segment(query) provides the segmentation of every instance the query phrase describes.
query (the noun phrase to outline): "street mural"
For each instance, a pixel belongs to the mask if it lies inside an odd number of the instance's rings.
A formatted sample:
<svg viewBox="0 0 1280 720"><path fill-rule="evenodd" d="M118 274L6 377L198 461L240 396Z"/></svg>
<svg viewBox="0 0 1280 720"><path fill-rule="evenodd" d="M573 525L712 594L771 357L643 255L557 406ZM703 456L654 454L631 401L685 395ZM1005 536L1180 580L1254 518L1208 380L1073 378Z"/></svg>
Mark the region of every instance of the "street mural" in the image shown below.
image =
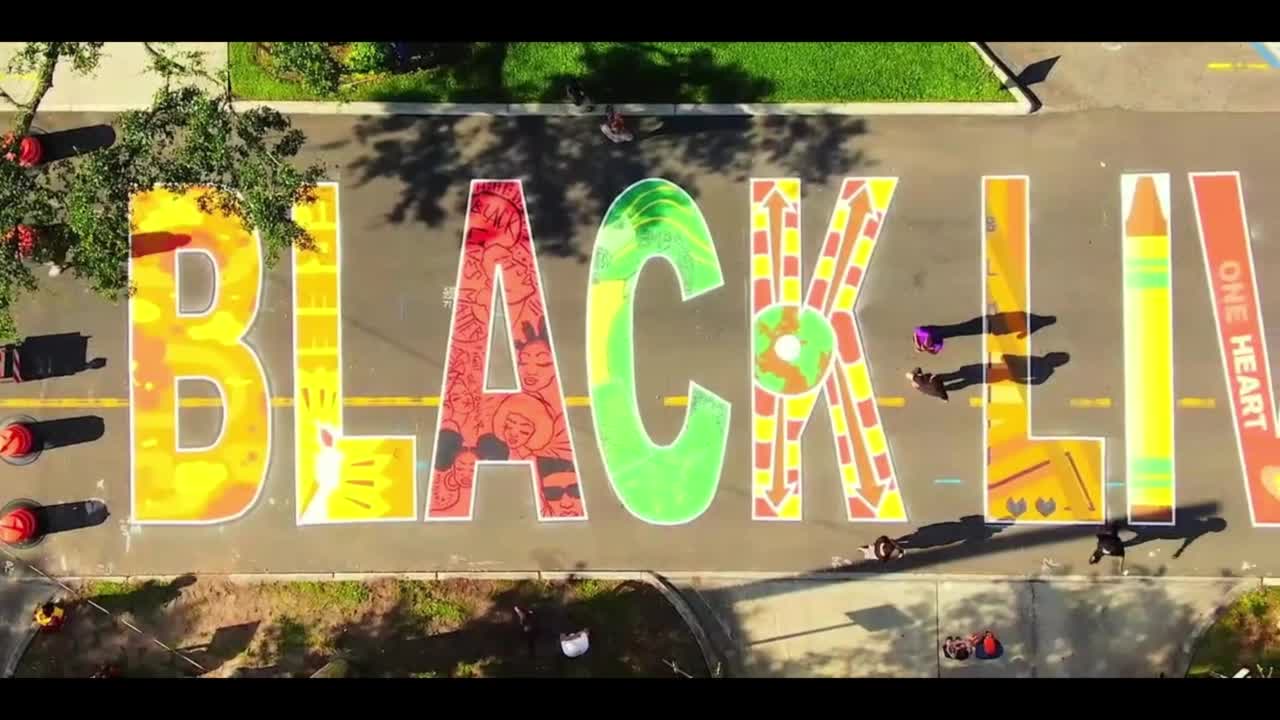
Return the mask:
<svg viewBox="0 0 1280 720"><path fill-rule="evenodd" d="M294 218L312 237L314 248L293 248L293 267L295 471L297 523L304 525L337 522L415 520L417 507L415 466L417 453L415 436L346 436L343 431L343 362L341 320L342 250L339 209L339 191L336 184L327 183L317 188L315 202L295 206Z"/></svg>
<svg viewBox="0 0 1280 720"><path fill-rule="evenodd" d="M1131 524L1174 525L1175 519L1173 328L1171 271L1171 232L1169 228L1170 184L1169 174L1125 174L1121 176L1122 236L1126 470L1128 518Z"/></svg>
<svg viewBox="0 0 1280 720"><path fill-rule="evenodd" d="M731 402L691 380L680 404L684 424L672 442L657 445L645 428L636 388L635 297L642 272L660 259L677 275L683 303L712 295L726 285L714 238L697 203L683 188L659 177L638 181L620 192L601 220L590 262L586 296L587 385L597 447L614 494L629 514L650 525L679 525L697 520L715 500L720 482L751 484L752 520L802 520L801 438L819 399L825 402L849 522L906 521L908 516L853 312L898 183L895 177L845 177L809 285L801 288L801 182L793 178L753 178L748 183L751 400L751 477L722 477L729 446ZM347 436L343 424L342 247L339 186L328 182L294 212L315 246L293 250L293 394L274 401L262 361L244 337L256 320L264 273L260 240L235 220L199 211L200 188L144 191L132 197L129 318L131 522L142 524L212 524L236 519L252 509L266 482L274 432L271 405L294 406L295 518L298 525L416 520L419 446L414 435ZM586 520L587 511L522 183L502 179L472 181L459 260L435 434L426 481L426 521L467 521L474 517L477 469L488 464L516 465L527 472L539 521ZM983 508L988 523L1099 523L1105 519L1105 438L1037 436L1031 426L1031 397L1064 353L1032 354L1030 184L1027 176L981 177L982 352ZM1133 524L1173 525L1176 505L1170 175L1134 172L1120 177L1127 514ZM1280 525L1280 441L1252 250L1238 172L1188 174L1251 517L1255 526ZM190 253L207 260L215 280L209 306L194 312L182 307L180 261ZM217 438L205 448L183 444L180 407L220 408ZM491 352L509 353L517 380L512 387L494 387L489 377ZM179 397L183 382L208 384L218 397Z"/></svg>
<svg viewBox="0 0 1280 720"><path fill-rule="evenodd" d="M685 302L722 287L723 278L714 240L696 203L681 187L663 179L646 179L624 190L609 207L598 233L591 260L587 300L588 383L598 447L614 491L625 508L636 517L654 525L672 525L690 522L706 511L715 496L728 444L730 402L690 381L685 421L676 439L664 447L654 443L644 426L637 396L635 366L636 345L633 330L635 293L641 272L651 260L665 260L676 273Z"/></svg>
<svg viewBox="0 0 1280 720"><path fill-rule="evenodd" d="M1038 523L1100 523L1104 517L1103 474L1106 441L1102 438L1034 436L1031 432L1031 385L1041 382L1047 366L1053 366L1052 353L1042 357L1032 356L1030 318L1030 182L1027 176L983 176L982 200L985 241L982 246L984 341L984 390L983 407L985 512L988 522L1029 524ZM999 317L1000 325L993 328L991 319Z"/></svg>
<svg viewBox="0 0 1280 720"><path fill-rule="evenodd" d="M257 314L263 276L260 241L236 220L201 212L197 203L203 189L193 188L178 193L158 188L133 195L130 205L132 227L129 272L134 291L128 302L129 315L131 470L131 516L133 523L202 524L222 522L241 516L252 507L265 482L272 437L269 384L260 360L243 339ZM211 383L221 396L221 428L214 443L204 448L180 447L178 385L183 379ZM184 312L180 307L178 264L183 253L199 253L208 259L215 276L212 302L204 312Z"/></svg>
<svg viewBox="0 0 1280 720"><path fill-rule="evenodd" d="M513 464L529 468L538 518L543 521L586 520L586 502L579 483L574 447L565 412L566 408L522 184L519 180L473 180L471 186L447 350L426 514L427 521L471 520L474 510L476 469L480 464ZM507 321L519 384L518 391L492 389L488 383L491 336L499 301Z"/></svg>
<svg viewBox="0 0 1280 720"><path fill-rule="evenodd" d="M1190 173L1189 178L1219 341L1227 390L1231 398L1234 427L1252 522L1256 526L1280 526L1280 442L1275 425L1276 412L1266 338L1239 173Z"/></svg>
<svg viewBox="0 0 1280 720"><path fill-rule="evenodd" d="M820 394L825 401L835 441L846 510L849 521L903 521L907 519L853 311L860 284L867 271L897 183L897 178L845 178L831 218L823 248L802 304L801 277L800 181L796 179L752 179L750 183L751 251L751 331L753 435L752 519L794 521L802 519L801 438Z"/></svg>

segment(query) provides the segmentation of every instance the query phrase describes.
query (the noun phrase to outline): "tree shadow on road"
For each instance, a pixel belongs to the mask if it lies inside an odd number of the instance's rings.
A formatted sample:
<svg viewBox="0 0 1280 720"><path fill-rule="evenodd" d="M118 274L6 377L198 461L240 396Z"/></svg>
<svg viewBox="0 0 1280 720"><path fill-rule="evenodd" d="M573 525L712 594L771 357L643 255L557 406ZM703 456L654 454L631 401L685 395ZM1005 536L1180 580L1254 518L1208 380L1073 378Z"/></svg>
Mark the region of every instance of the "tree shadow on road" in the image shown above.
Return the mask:
<svg viewBox="0 0 1280 720"><path fill-rule="evenodd" d="M471 179L523 178L534 241L541 253L586 260L604 211L620 192L635 181L660 176L678 184L696 198L708 176L740 183L753 175L792 176L815 184L858 173L872 163L855 144L869 131L864 120L842 116L678 117L659 121L632 117L637 126L657 125L634 143L616 145L600 134L598 115L564 117L394 116L361 119L351 137L316 147L324 151L355 144L360 153L343 169L354 175L354 187L391 180L398 181L397 196L384 221L394 224L419 222L437 228L448 218L465 218L468 184ZM697 86L707 92L738 88L749 94L768 92L760 79L747 77L739 67L720 67L696 55L673 65L656 62L652 55L623 48L589 55L585 83L599 82L604 87L623 72L646 79L647 87ZM547 98L562 103L563 97Z"/></svg>

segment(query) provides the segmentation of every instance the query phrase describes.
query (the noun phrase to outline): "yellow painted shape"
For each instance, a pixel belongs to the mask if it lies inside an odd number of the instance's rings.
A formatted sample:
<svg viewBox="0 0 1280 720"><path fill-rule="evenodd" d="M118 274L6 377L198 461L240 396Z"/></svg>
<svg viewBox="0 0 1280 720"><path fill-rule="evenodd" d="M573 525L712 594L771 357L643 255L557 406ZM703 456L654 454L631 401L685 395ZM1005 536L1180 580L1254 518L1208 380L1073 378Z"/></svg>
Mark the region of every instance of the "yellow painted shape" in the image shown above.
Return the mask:
<svg viewBox="0 0 1280 720"><path fill-rule="evenodd" d="M1133 501L1129 504L1134 505L1154 506L1173 507L1173 487L1136 487L1131 490L1133 494Z"/></svg>
<svg viewBox="0 0 1280 720"><path fill-rule="evenodd" d="M865 429L865 435L870 455L874 456L886 451L887 445L886 438L883 429L878 426Z"/></svg>
<svg viewBox="0 0 1280 720"><path fill-rule="evenodd" d="M789 202L794 203L798 201L800 197L800 184L798 180L793 179L779 180L776 187Z"/></svg>
<svg viewBox="0 0 1280 720"><path fill-rule="evenodd" d="M830 229L830 232L839 233L843 233L849 221L850 210L846 204L839 204L833 213Z"/></svg>
<svg viewBox="0 0 1280 720"><path fill-rule="evenodd" d="M846 284L842 284L836 295L835 306L836 310L851 311L856 299L856 292L854 288Z"/></svg>
<svg viewBox="0 0 1280 720"><path fill-rule="evenodd" d="M752 215L752 230L767 230L769 226L769 220L767 212L760 210L761 206L757 204L755 212Z"/></svg>
<svg viewBox="0 0 1280 720"><path fill-rule="evenodd" d="M294 274L295 344L302 338L314 338L316 344L333 348L333 353L301 353L296 346L294 357L295 397L295 470L296 514L299 524L383 520L413 520L416 516L416 443L414 437L346 436L343 431L341 320L338 301L341 296L341 254L338 213L339 202L337 185L320 185L315 203L295 208L295 219L315 241L315 249L293 248L294 267L334 267L339 273ZM321 495L318 477L337 472L337 485ZM597 288L592 300L607 303L615 301L606 284ZM296 313L304 303L333 309L331 313ZM321 440L323 431L331 434L336 446L327 450Z"/></svg>
<svg viewBox="0 0 1280 720"><path fill-rule="evenodd" d="M790 277L782 278L782 298L785 303L794 305L799 304L801 296L801 282L799 278Z"/></svg>
<svg viewBox="0 0 1280 720"><path fill-rule="evenodd" d="M1126 235L1124 241L1124 254L1126 259L1145 259L1166 260L1170 258L1170 236L1166 235L1146 236L1130 236Z"/></svg>
<svg viewBox="0 0 1280 720"><path fill-rule="evenodd" d="M856 266L865 270L868 265L874 249L874 241L866 236L862 236L857 239L854 246L852 258L852 263Z"/></svg>
<svg viewBox="0 0 1280 720"><path fill-rule="evenodd" d="M856 468L852 465L841 465L840 470L843 484L845 485L846 489L851 490L857 487L859 483Z"/></svg>
<svg viewBox="0 0 1280 720"><path fill-rule="evenodd" d="M671 407L686 407L689 403L688 395L681 395L679 396L665 396L663 399L664 406Z"/></svg>
<svg viewBox="0 0 1280 720"><path fill-rule="evenodd" d="M341 488L328 500L328 518L334 522L349 522L364 521L375 518L414 518L416 513L414 483L402 481L404 477L412 477L415 470L415 445L412 438L360 437L343 437L340 444L343 459Z"/></svg>
<svg viewBox="0 0 1280 720"><path fill-rule="evenodd" d="M250 510L265 482L271 435L268 386L264 371L254 351L242 341L256 316L262 276L261 248L257 236L246 232L238 219L202 213L196 204L203 190L194 188L178 192L159 189L134 194L129 203L134 238L149 233L169 233L186 237L185 251L205 251L214 263L217 293L211 316L187 317L177 315L177 252L158 252L128 259L135 292L129 300L131 314L130 408L134 429L132 475L133 521L140 523L214 523L233 519ZM223 430L216 446L206 449L178 452L178 419L175 413L176 378L181 376L205 377L220 385L227 401L222 414Z"/></svg>
<svg viewBox="0 0 1280 720"><path fill-rule="evenodd" d="M776 425L774 417L758 417L755 418L754 427L755 432L754 437L757 442L773 442Z"/></svg>
<svg viewBox="0 0 1280 720"><path fill-rule="evenodd" d="M834 433L838 436L846 435L848 428L843 411L838 407L831 410L831 419Z"/></svg>
<svg viewBox="0 0 1280 720"><path fill-rule="evenodd" d="M873 178L868 183L871 194L873 207L878 211L882 213L886 212L891 202L897 183L897 178Z"/></svg>
<svg viewBox="0 0 1280 720"><path fill-rule="evenodd" d="M773 263L767 255L754 255L752 259L752 272L753 278L767 278L772 276ZM623 285L624 281L610 281Z"/></svg>
<svg viewBox="0 0 1280 720"><path fill-rule="evenodd" d="M877 404L882 407L892 407L896 408L905 406L905 398L898 396L886 396L877 398Z"/></svg>
<svg viewBox="0 0 1280 720"><path fill-rule="evenodd" d="M861 360L846 367L846 375L849 385L851 393L855 401L860 401L870 397L872 390L871 381L864 362Z"/></svg>
<svg viewBox="0 0 1280 720"><path fill-rule="evenodd" d="M788 420L804 421L810 416L813 407L819 395L817 392L812 392L806 395L784 398L785 415Z"/></svg>
<svg viewBox="0 0 1280 720"><path fill-rule="evenodd" d="M833 277L834 273L834 261L831 257L823 256L816 262L814 273L814 278L822 279L830 281Z"/></svg>
<svg viewBox="0 0 1280 720"><path fill-rule="evenodd" d="M987 505L992 518L1002 518L1007 514L1006 503L1011 499L1028 507L1018 520L1094 523L1102 520L1105 499L1102 478L1102 442L1087 439L1031 440L1027 399L1029 388L1008 380L987 385L990 401L986 409L988 449L1006 447L1006 443L1027 443L1010 457L987 462ZM1028 204L1029 187L1025 178L984 178L984 246L987 265L984 275L985 299L990 313L1030 312L1027 262L1030 251ZM992 362L999 362L1005 355L1029 355L1030 339L1016 334L987 335L983 339L986 357ZM1046 518L1034 505L1041 498L1054 501L1054 509ZM1020 474L1045 460L1049 464L1035 472Z"/></svg>
<svg viewBox="0 0 1280 720"><path fill-rule="evenodd" d="M800 496L798 492L788 495L781 505L778 515L780 518L790 520L797 520L801 519Z"/></svg>
<svg viewBox="0 0 1280 720"><path fill-rule="evenodd" d="M768 489L772 484L772 472L768 470L756 470L754 473L754 484L756 488L761 490ZM763 496L763 493L758 493L758 496Z"/></svg>
<svg viewBox="0 0 1280 720"><path fill-rule="evenodd" d="M905 521L907 518L901 494L897 489L886 491L883 495L879 506L876 513L877 519L889 521L893 520L900 521Z"/></svg>
<svg viewBox="0 0 1280 720"><path fill-rule="evenodd" d="M800 447L798 443L786 443L786 448L785 455L786 459L784 467L787 469L794 469L799 467L800 463Z"/></svg>
<svg viewBox="0 0 1280 720"><path fill-rule="evenodd" d="M1023 386L1013 382L1006 381L989 385L990 393L990 403L1000 405L1011 405L1024 406L1024 391Z"/></svg>
<svg viewBox="0 0 1280 720"><path fill-rule="evenodd" d="M783 231L783 244L784 252L788 255L798 255L800 252L800 234L798 229L794 228L785 228Z"/></svg>

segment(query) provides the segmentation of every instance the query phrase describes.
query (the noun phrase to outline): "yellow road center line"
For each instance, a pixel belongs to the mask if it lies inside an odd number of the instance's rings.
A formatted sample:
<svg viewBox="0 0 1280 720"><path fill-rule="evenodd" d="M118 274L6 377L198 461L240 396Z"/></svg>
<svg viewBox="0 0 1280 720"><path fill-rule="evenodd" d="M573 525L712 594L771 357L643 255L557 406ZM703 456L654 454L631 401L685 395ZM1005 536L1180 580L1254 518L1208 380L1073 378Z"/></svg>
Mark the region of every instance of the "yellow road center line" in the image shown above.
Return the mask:
<svg viewBox="0 0 1280 720"><path fill-rule="evenodd" d="M1178 405L1183 408L1202 409L1212 409L1216 407L1216 402L1214 398L1210 397L1201 398L1195 397L1185 397L1178 400Z"/></svg>
<svg viewBox="0 0 1280 720"><path fill-rule="evenodd" d="M1215 62L1207 64L1207 68L1211 70L1269 70L1270 66L1265 63L1245 63Z"/></svg>
<svg viewBox="0 0 1280 720"><path fill-rule="evenodd" d="M1110 408L1112 404L1111 399L1107 397L1099 398L1070 398L1069 405L1074 408Z"/></svg>
<svg viewBox="0 0 1280 720"><path fill-rule="evenodd" d="M15 409L102 409L125 408L129 406L128 398L118 397L93 398L89 397L39 398L0 398L0 408ZM401 407L439 407L440 396L357 396L344 399L344 405L348 407L390 408ZM1185 409L1216 409L1216 400L1211 397L1184 397L1177 400L1178 406ZM1070 398L1070 407L1103 409L1113 407L1111 398ZM185 408L220 407L221 399L206 397L182 398L179 405ZM886 396L876 399L880 407L900 408L905 406L907 398L899 396ZM667 407L687 407L688 396L663 396L662 404ZM589 396L566 396L566 405L570 407L590 407ZM271 400L272 406L278 408L293 407L294 402L292 397L276 397ZM980 408L983 403L982 397L969 397L969 407Z"/></svg>

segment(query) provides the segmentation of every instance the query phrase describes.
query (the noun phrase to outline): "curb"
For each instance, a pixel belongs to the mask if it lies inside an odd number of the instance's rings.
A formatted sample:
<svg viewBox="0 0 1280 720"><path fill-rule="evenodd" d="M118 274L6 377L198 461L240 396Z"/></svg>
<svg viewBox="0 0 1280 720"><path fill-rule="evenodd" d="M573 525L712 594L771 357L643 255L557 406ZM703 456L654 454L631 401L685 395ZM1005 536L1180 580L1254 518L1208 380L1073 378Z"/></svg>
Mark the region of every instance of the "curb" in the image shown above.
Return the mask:
<svg viewBox="0 0 1280 720"><path fill-rule="evenodd" d="M1023 108L1023 114L1031 114L1040 108L1041 104L1035 100L1017 78L991 50L982 42L970 42L971 45L991 70L1001 81L1006 90L1013 94L1018 105Z"/></svg>
<svg viewBox="0 0 1280 720"><path fill-rule="evenodd" d="M1015 102L851 103L753 103L717 104L616 104L616 108L625 114L658 117L703 116L912 115L1025 115L1032 111L1031 103L1020 90L1013 93ZM569 104L419 103L264 101L235 101L232 105L238 111L261 107L270 107L284 114L300 115L411 116L464 116L473 115L511 117L595 116L600 111L587 111ZM1004 83L1008 74L997 73ZM62 111L57 107L50 107L50 111Z"/></svg>
<svg viewBox="0 0 1280 720"><path fill-rule="evenodd" d="M930 583L949 582L1020 583L1123 583L1146 584L1179 583L1220 584L1247 581L1260 583L1265 586L1280 586L1280 577L1130 576L1042 575L931 573L815 572L703 571L450 571L404 572L386 571L311 573L188 573L161 575L49 575L63 582L169 582L188 575L234 582L296 582L369 581L390 578L421 581L434 581L451 579L563 581L573 579L590 579L620 581L634 580L645 581L656 576L668 581L733 580L757 582L778 581L828 582L837 581L919 582Z"/></svg>

